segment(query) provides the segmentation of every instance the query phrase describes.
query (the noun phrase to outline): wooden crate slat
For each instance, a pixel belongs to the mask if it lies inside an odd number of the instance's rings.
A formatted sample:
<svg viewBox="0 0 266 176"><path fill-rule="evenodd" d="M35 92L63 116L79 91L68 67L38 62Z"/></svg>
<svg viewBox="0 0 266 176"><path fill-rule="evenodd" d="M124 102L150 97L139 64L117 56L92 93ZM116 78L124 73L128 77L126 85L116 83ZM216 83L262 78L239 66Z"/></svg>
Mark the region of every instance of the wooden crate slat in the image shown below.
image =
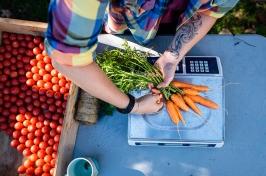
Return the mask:
<svg viewBox="0 0 266 176"><path fill-rule="evenodd" d="M76 136L78 128L78 123L74 118L76 106L75 105L76 102L78 97L78 90L79 88L74 84L72 84L70 89L69 96L67 103L67 105L65 115L66 119L65 117L63 124L63 132L61 133L59 146L58 151L58 156L56 164L57 166L55 169L55 176L61 176L66 174L67 165L71 160L74 147L76 139Z"/></svg>

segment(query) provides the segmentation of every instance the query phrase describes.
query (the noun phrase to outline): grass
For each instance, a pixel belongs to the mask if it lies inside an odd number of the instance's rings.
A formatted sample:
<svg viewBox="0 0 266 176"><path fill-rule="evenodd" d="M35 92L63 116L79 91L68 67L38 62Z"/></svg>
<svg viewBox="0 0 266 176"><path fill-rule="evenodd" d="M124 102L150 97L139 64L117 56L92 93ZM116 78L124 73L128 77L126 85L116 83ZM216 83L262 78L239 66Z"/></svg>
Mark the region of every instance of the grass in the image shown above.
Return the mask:
<svg viewBox="0 0 266 176"><path fill-rule="evenodd" d="M261 3L257 2L254 0L241 0L233 10L232 10L217 22L210 32L214 34L221 33L222 31L226 31L235 34L251 33L255 33L260 34L266 36L266 2L261 1ZM47 9L49 4L49 0L0 0L0 12L1 16L19 19L29 20L36 21L47 22Z"/></svg>

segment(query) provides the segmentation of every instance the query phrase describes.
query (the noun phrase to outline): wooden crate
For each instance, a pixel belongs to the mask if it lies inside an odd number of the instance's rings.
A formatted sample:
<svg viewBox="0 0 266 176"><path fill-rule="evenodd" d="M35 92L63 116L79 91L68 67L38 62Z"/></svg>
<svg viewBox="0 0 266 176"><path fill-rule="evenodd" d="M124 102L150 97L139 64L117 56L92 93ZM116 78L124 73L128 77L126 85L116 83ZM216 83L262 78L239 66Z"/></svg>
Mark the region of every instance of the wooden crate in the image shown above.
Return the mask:
<svg viewBox="0 0 266 176"><path fill-rule="evenodd" d="M79 88L74 84L72 84L70 89L69 96L65 113L63 125L63 129L61 134L58 151L58 155L55 170L55 176L61 176L65 175L66 169L68 164L72 158L72 154L74 146L79 123L74 120L74 115L76 107L75 105L78 97ZM0 42L1 40L1 35L2 31L17 33L37 35L40 36L44 36L44 32L46 31L47 25L46 23L28 21L11 19L4 18L0 18ZM16 173L17 167L21 162L22 158L21 154L14 150L9 147L10 139L2 133L0 135L0 141L2 146L0 147L1 161L6 163L0 163L0 175L4 173L6 176L10 175L14 175ZM11 173L1 172L3 171L7 171Z"/></svg>

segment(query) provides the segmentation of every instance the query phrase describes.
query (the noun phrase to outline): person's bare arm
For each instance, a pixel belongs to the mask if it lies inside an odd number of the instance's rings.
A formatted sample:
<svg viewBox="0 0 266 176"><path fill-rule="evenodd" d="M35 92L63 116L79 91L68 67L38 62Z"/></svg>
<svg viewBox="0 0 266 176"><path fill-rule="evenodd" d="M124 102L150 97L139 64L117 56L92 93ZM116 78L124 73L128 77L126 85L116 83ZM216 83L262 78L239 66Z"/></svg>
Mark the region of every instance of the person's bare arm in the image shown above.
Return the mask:
<svg viewBox="0 0 266 176"><path fill-rule="evenodd" d="M108 78L104 72L100 69L98 65L94 62L86 66L80 67L76 67L64 65L58 63L53 60L53 65L56 69L67 77L71 80L77 85L90 94L98 98L115 106L120 108L124 108L128 105L129 101L128 96L119 90ZM158 111L162 106L162 102L158 104L156 102L160 99L160 95L148 95L145 99L141 99L135 106L132 111L134 113L149 113Z"/></svg>
<svg viewBox="0 0 266 176"><path fill-rule="evenodd" d="M204 37L215 23L217 19L200 13L197 13L178 29L173 39L168 48L168 50L174 51L176 56L173 56L170 52L166 51L163 54L158 60L156 63L162 72L164 77L164 82L160 83L158 87L164 87L168 85L172 80L174 77L175 70L177 65L182 59L189 50L200 40Z"/></svg>

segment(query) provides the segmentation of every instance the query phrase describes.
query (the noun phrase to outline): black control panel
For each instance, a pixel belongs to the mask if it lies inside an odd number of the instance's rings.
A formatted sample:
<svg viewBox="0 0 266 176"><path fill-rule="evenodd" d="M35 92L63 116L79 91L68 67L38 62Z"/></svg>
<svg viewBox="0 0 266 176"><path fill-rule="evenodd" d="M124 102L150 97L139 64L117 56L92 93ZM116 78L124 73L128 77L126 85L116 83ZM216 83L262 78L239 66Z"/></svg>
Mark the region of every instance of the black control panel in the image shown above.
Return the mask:
<svg viewBox="0 0 266 176"><path fill-rule="evenodd" d="M186 69L186 73L197 74L219 74L218 66L217 62L216 57L208 57L204 56L206 57L186 57L185 61Z"/></svg>
<svg viewBox="0 0 266 176"><path fill-rule="evenodd" d="M208 56L200 57L194 57L186 56L185 59L185 65L186 73L191 74L219 74L219 73L218 65L216 57L206 57ZM176 73L183 73L182 60L178 65L176 71ZM160 57L148 57L148 61L152 64L154 64L157 60Z"/></svg>

